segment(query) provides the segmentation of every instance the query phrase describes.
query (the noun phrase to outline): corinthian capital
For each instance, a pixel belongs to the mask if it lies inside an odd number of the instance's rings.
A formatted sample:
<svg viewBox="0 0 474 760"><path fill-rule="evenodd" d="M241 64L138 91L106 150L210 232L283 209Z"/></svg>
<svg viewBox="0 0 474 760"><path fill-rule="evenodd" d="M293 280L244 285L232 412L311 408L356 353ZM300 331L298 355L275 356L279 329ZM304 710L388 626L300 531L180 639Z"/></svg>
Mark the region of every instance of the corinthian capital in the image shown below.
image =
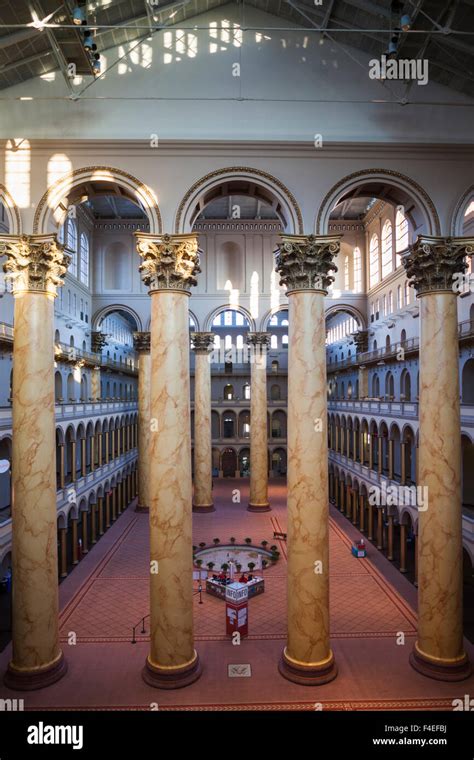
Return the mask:
<svg viewBox="0 0 474 760"><path fill-rule="evenodd" d="M445 237L419 236L416 241L402 258L407 277L419 296L432 292L446 291L460 293L460 285L467 267L466 256L474 255L474 238L463 237L455 238Z"/></svg>
<svg viewBox="0 0 474 760"><path fill-rule="evenodd" d="M334 257L339 253L341 236L287 235L282 234L276 255L276 268L280 275L280 285L286 285L288 292L299 290L321 290L325 292L335 278L328 273L332 271L336 272L337 268L333 262Z"/></svg>
<svg viewBox="0 0 474 760"><path fill-rule="evenodd" d="M56 235L48 235L3 235L0 239L0 255L7 255L7 260L3 267L6 277L11 280L14 294L30 291L47 293L56 296L57 288L63 285L65 275L71 259L70 255L66 252L64 246L58 243Z"/></svg>
<svg viewBox="0 0 474 760"><path fill-rule="evenodd" d="M192 343L192 347L195 353L202 354L207 354L213 349L214 341L214 333L210 332L192 332L191 335Z"/></svg>
<svg viewBox="0 0 474 760"><path fill-rule="evenodd" d="M133 335L134 349L139 353L150 353L150 342L151 336L150 332L134 332Z"/></svg>
<svg viewBox="0 0 474 760"><path fill-rule="evenodd" d="M271 336L269 332L248 332L246 338L247 344L255 349L262 351L267 349L270 345L270 338Z"/></svg>
<svg viewBox="0 0 474 760"><path fill-rule="evenodd" d="M148 286L150 293L159 290L177 290L188 291L190 287L197 284L196 276L201 270L199 264L199 252L197 236L193 234L175 235L157 235L139 232L135 233L137 240L137 250L143 261L139 268L144 284Z"/></svg>

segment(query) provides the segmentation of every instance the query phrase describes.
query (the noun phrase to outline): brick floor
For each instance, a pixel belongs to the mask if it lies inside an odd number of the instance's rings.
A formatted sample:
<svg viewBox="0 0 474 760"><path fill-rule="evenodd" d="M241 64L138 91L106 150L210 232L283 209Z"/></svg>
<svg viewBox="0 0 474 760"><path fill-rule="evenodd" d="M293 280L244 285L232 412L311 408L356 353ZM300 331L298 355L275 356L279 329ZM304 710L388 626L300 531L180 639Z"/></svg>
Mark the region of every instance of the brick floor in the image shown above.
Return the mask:
<svg viewBox="0 0 474 760"><path fill-rule="evenodd" d="M52 687L26 695L26 708L143 709L157 701L162 709L238 709L246 706L255 709L314 709L314 701L322 701L326 709L448 709L453 698L473 691L474 678L459 685L440 683L422 677L408 666L408 656L416 634L415 592L412 586L374 547L368 546L368 559L356 560L350 553L351 540L359 533L339 512L331 512L330 541L330 603L332 644L339 667L338 679L323 687L309 688L289 683L278 674L277 664L286 636L286 544L280 541L280 562L265 570L265 593L249 601L249 637L236 648L224 634L224 602L203 593L203 604L194 596L195 641L205 670L199 682L179 692L158 692L143 683L140 675L148 647L148 630L137 629L137 644L131 645L132 627L148 614L148 517L128 509L60 586L60 635L70 668L66 677ZM193 516L193 542L211 544L215 536L225 543L233 535L240 543L249 535L257 545L263 538L273 543L273 530L286 531L285 485L280 481L272 482L270 492L272 511L260 515L247 512L248 480L221 480L214 487L215 513ZM251 678L228 678L228 664L251 664ZM406 646L395 643L398 632L405 632ZM9 650L0 655L0 668L5 669ZM242 492L240 504L231 500L236 488ZM76 633L76 646L68 646L68 634Z"/></svg>

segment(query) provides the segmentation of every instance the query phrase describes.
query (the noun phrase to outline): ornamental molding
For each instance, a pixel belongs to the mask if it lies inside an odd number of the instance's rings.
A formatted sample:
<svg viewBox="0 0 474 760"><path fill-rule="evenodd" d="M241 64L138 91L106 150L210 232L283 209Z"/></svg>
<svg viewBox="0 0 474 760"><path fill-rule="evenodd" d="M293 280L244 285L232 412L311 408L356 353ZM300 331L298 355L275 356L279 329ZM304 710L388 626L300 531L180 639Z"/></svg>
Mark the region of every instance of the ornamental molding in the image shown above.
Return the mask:
<svg viewBox="0 0 474 760"><path fill-rule="evenodd" d="M248 332L246 338L247 344L255 349L259 348L260 350L264 350L270 346L271 334L268 332Z"/></svg>
<svg viewBox="0 0 474 760"><path fill-rule="evenodd" d="M338 272L333 260L340 250L341 235L316 236L312 235L305 236L295 235L281 235L281 242L276 251L275 266L280 275L280 285L287 286L287 294L299 290L318 290L326 294L328 288L335 279L329 272Z"/></svg>
<svg viewBox="0 0 474 760"><path fill-rule="evenodd" d="M464 193L456 205L453 215L451 225L451 233L454 237L458 232L462 233L463 221L464 217L461 215L467 202L469 198L474 196L474 185L471 185ZM460 229L457 229L459 225Z"/></svg>
<svg viewBox="0 0 474 760"><path fill-rule="evenodd" d="M418 296L435 292L450 292L456 294L461 292L467 266L466 256L474 255L474 238L462 237L458 238L426 236L420 236L403 257L402 260L410 286L416 290Z"/></svg>
<svg viewBox="0 0 474 760"><path fill-rule="evenodd" d="M162 229L162 219L158 204L150 187L149 187L133 175L122 170L113 167L101 165L97 165L79 168L68 173L56 180L46 191L40 200L35 212L33 227L33 233L39 232L44 209L49 203L51 199L64 183L65 191L57 204L75 188L74 179L84 174L84 181L108 181L112 183L115 181L120 184L120 180L127 180L131 187L127 188L140 192L148 201L148 209L153 212L156 217L159 233ZM104 177L94 177L95 173L105 172L111 176Z"/></svg>
<svg viewBox="0 0 474 760"><path fill-rule="evenodd" d="M425 190L416 182L406 175L395 171L379 168L356 171L344 177L340 180L328 191L321 204L318 212L316 224L316 231L320 233L323 214L332 196L342 187L353 180L364 177L370 177L378 174L381 180L392 178L404 182L418 194L423 200L431 214L435 229L435 233L441 235L441 227L439 217L435 206L431 198Z"/></svg>
<svg viewBox="0 0 474 760"><path fill-rule="evenodd" d="M232 175L245 174L247 179L257 178L259 177L267 180L281 191L295 214L297 222L298 232L301 235L303 231L303 219L301 211L295 197L287 187L277 178L263 170L250 167L240 166L233 166L219 169L210 172L199 179L187 190L179 205L176 217L175 226L175 232L179 233L181 228L183 215L184 211L193 195L210 180L226 175ZM228 180L237 179L238 177L228 176Z"/></svg>
<svg viewBox="0 0 474 760"><path fill-rule="evenodd" d="M5 235L0 240L0 255L6 255L7 259L3 267L6 278L12 281L12 289L14 294L25 292L42 292L56 296L58 287L62 287L71 258L65 247L58 243L56 235Z"/></svg>
<svg viewBox="0 0 474 760"><path fill-rule="evenodd" d="M100 331L91 331L91 348L94 353L101 353L105 345L108 345L107 338L108 336Z"/></svg>
<svg viewBox="0 0 474 760"><path fill-rule="evenodd" d="M196 234L171 235L167 234L157 236L153 234L136 232L137 250L142 260L139 269L143 282L149 289L149 293L161 290L178 290L188 293L191 286L197 285L196 275L200 273L198 244Z"/></svg>

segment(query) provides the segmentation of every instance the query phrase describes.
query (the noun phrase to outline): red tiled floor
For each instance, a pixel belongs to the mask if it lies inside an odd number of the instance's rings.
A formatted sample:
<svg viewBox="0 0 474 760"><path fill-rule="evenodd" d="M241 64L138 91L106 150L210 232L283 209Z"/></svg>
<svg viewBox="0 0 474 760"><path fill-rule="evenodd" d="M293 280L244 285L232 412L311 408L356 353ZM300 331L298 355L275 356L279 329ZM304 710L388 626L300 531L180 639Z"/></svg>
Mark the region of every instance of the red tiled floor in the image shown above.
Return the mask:
<svg viewBox="0 0 474 760"><path fill-rule="evenodd" d="M314 700L323 701L326 709L414 708L423 709L448 708L451 699L474 689L474 678L459 685L438 683L416 674L407 663L416 630L413 586L371 545L368 559L355 560L350 553L351 540L358 532L340 513L332 512L330 536L331 581L330 592L332 642L339 668L339 678L324 687L310 689L292 684L280 677L276 667L286 636L286 544L280 541L281 557L276 565L265 570L265 593L249 602L250 637L235 648L224 633L224 602L203 593L203 604L194 596L195 638L205 671L197 683L179 692L157 692L143 683L140 675L147 651L148 632L141 634L141 625L137 630L137 645L130 644L133 626L148 613L148 515L136 514L129 508L60 587L61 608L60 631L70 670L64 679L51 687L28 695L26 705L65 709L69 707L146 709L152 701L167 709L203 709L216 704L232 710L249 704L255 709L314 709ZM233 535L239 542L249 535L255 544L265 539L273 544L273 530L286 530L285 488L281 481L270 484L272 511L260 515L247 512L248 481L228 480L215 482L214 497L217 509L213 514L193 516L193 541L211 543L215 536L226 542ZM228 678L227 664L250 663L253 672L251 678ZM232 502L232 491L241 489L241 504ZM397 633L405 632L406 646L396 645ZM68 634L76 633L77 645L68 647ZM0 665L5 668L9 652L2 653Z"/></svg>

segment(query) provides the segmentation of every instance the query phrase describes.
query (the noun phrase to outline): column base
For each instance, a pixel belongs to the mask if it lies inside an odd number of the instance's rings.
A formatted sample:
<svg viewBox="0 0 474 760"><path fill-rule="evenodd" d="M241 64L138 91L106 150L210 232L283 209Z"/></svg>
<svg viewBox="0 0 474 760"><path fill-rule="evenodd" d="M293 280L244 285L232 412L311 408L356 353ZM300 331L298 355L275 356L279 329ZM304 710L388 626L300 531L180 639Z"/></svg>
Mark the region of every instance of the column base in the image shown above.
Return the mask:
<svg viewBox="0 0 474 760"><path fill-rule="evenodd" d="M271 511L271 508L269 502L259 503L255 503L249 502L247 507L247 511L254 512L266 512Z"/></svg>
<svg viewBox="0 0 474 760"><path fill-rule="evenodd" d="M137 502L137 505L135 507L135 512L140 513L149 513L149 507L147 506L139 505Z"/></svg>
<svg viewBox="0 0 474 760"><path fill-rule="evenodd" d="M216 511L213 503L205 505L197 504L193 504L192 509L193 513L211 513Z"/></svg>
<svg viewBox="0 0 474 760"><path fill-rule="evenodd" d="M421 651L416 642L409 658L410 665L418 672L425 676L436 680L453 682L465 680L472 674L472 667L466 654L465 654L458 660L454 662L433 659Z"/></svg>
<svg viewBox="0 0 474 760"><path fill-rule="evenodd" d="M278 668L281 675L288 680L301 685L315 686L322 685L331 681L336 678L338 671L332 650L328 659L319 663L306 664L298 662L289 657L285 648L281 656Z"/></svg>
<svg viewBox="0 0 474 760"><path fill-rule="evenodd" d="M44 688L49 686L59 680L66 674L68 667L62 651L57 659L53 662L42 668L27 670L18 669L10 662L8 668L4 676L4 684L10 689L18 691L30 691Z"/></svg>
<svg viewBox="0 0 474 760"><path fill-rule="evenodd" d="M142 679L149 685L153 687L168 690L182 688L189 685L198 680L202 673L202 669L197 651L191 662L181 667L176 667L162 668L151 663L148 656L142 672Z"/></svg>

